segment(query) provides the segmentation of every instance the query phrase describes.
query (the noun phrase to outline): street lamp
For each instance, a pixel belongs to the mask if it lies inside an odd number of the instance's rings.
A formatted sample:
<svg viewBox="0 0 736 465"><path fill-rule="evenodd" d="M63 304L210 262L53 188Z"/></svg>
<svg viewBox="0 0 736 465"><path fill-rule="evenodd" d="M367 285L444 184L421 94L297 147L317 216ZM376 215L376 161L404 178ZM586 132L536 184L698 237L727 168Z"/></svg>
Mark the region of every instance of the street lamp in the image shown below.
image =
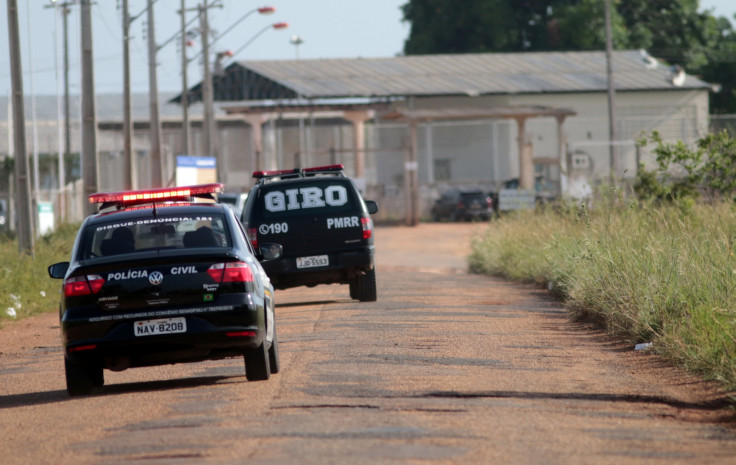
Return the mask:
<svg viewBox="0 0 736 465"><path fill-rule="evenodd" d="M299 130L299 166L302 167L306 166L306 155L304 152L304 122L301 109L301 93L297 91L297 99L299 108L298 112L299 116L298 118ZM304 41L301 35L295 34L290 39L291 44L295 46L298 74L301 75L301 71L299 65L299 47Z"/></svg>
<svg viewBox="0 0 736 465"><path fill-rule="evenodd" d="M236 51L234 52L232 56L236 55L243 50L261 35L271 28L275 30L288 28L289 24L286 22L278 22L266 26L262 29L244 44Z"/></svg>
<svg viewBox="0 0 736 465"><path fill-rule="evenodd" d="M223 75L223 71L222 62L225 59L232 57L235 54L230 50L221 51L216 53L215 57L214 68L214 73L217 77Z"/></svg>
<svg viewBox="0 0 736 465"><path fill-rule="evenodd" d="M270 6L265 6L263 7L257 8L249 11L230 26L223 32L214 37L209 44L210 46L229 32L248 17L256 12L260 14L265 15L271 14L275 12L277 8ZM201 51L188 60L190 62L202 55L203 51Z"/></svg>
<svg viewBox="0 0 736 465"><path fill-rule="evenodd" d="M202 51L190 59L189 61L193 60L202 54L203 58L203 65L204 71L202 85L202 99L204 106L204 144L207 155L212 156L217 160L217 167L218 179L222 181L226 172L216 147L214 111L212 76L210 66L209 47L226 34L246 18L252 14L257 12L261 14L269 14L274 12L276 8L268 6L257 8L249 11L239 19L224 32L213 38L211 42L209 36L209 27L207 13L208 7L207 0L199 8L200 26L202 38ZM188 92L188 89L183 89L183 92ZM186 65L183 71L186 74Z"/></svg>
<svg viewBox="0 0 736 465"><path fill-rule="evenodd" d="M290 43L294 45L295 45L296 53L296 60L299 60L299 46L304 42L303 37L297 34L294 34L290 39Z"/></svg>

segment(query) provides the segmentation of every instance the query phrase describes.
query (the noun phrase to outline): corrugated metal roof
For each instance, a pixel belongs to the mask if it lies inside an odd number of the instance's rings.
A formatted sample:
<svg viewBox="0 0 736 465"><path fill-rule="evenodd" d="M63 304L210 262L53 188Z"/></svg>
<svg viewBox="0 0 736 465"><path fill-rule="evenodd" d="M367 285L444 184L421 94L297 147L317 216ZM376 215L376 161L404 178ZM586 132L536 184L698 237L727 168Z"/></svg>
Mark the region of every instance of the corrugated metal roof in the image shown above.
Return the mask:
<svg viewBox="0 0 736 465"><path fill-rule="evenodd" d="M605 52L538 52L407 56L388 58L327 59L262 61L239 61L238 65L290 89L307 98L366 97L452 95L476 95L576 92L599 92L607 89ZM669 66L659 63L655 68L645 51L616 51L613 55L615 89L621 91L707 89L709 84L688 74L683 85L675 86L672 82Z"/></svg>

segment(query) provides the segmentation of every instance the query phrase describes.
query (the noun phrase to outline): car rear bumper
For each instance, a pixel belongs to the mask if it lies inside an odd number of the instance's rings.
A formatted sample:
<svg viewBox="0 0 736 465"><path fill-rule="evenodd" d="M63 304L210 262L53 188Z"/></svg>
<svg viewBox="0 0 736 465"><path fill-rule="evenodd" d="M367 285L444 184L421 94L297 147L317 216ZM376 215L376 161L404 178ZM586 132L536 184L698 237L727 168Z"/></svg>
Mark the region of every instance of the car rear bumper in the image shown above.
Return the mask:
<svg viewBox="0 0 736 465"><path fill-rule="evenodd" d="M369 271L374 268L375 258L375 247L371 245L366 247L345 252L333 253L327 253L330 265L310 268L297 268L296 257L286 257L278 260L266 261L261 263L275 288L282 289L304 285L311 286L319 284L328 284L337 283L346 284L358 274Z"/></svg>
<svg viewBox="0 0 736 465"><path fill-rule="evenodd" d="M104 316L74 316L72 312L67 312L61 322L65 356L69 359L108 367L123 364L122 368L214 359L241 354L245 349L258 347L266 338L265 312L262 305L248 304L239 306L231 305L217 305L184 309L145 311L132 311ZM134 325L139 321L178 317L186 319L186 332L180 333L143 336L135 336Z"/></svg>

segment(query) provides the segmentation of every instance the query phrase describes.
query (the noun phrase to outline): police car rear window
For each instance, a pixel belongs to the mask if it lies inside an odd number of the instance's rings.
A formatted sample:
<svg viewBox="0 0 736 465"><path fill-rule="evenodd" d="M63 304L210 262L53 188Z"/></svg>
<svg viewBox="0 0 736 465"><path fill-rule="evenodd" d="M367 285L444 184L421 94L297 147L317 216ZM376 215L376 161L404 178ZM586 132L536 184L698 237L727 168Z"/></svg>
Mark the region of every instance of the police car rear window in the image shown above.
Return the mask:
<svg viewBox="0 0 736 465"><path fill-rule="evenodd" d="M208 214L204 215L159 215L154 218L150 216L92 224L87 227L80 253L81 259L112 256L138 252L165 249L209 248L223 248L231 246L231 240L226 224L225 217L221 214Z"/></svg>
<svg viewBox="0 0 736 465"><path fill-rule="evenodd" d="M260 218L279 218L312 214L330 214L338 212L354 211L358 208L352 184L332 180L312 183L282 183L264 186L259 192L259 197L256 201L255 210Z"/></svg>

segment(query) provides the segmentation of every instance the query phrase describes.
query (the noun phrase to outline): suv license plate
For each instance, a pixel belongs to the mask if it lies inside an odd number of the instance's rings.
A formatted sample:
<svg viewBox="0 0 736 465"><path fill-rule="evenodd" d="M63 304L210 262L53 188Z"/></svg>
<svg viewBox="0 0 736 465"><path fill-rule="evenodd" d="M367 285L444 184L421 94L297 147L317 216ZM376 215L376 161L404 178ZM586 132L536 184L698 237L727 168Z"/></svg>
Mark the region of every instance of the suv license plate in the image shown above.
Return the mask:
<svg viewBox="0 0 736 465"><path fill-rule="evenodd" d="M186 319L183 317L179 317L175 318L171 318L136 321L134 324L134 332L135 336L146 336L166 334L182 333L186 332Z"/></svg>
<svg viewBox="0 0 736 465"><path fill-rule="evenodd" d="M327 255L318 255L320 256L297 257L296 262L297 268L307 268L314 267L325 266L329 265L329 260Z"/></svg>

